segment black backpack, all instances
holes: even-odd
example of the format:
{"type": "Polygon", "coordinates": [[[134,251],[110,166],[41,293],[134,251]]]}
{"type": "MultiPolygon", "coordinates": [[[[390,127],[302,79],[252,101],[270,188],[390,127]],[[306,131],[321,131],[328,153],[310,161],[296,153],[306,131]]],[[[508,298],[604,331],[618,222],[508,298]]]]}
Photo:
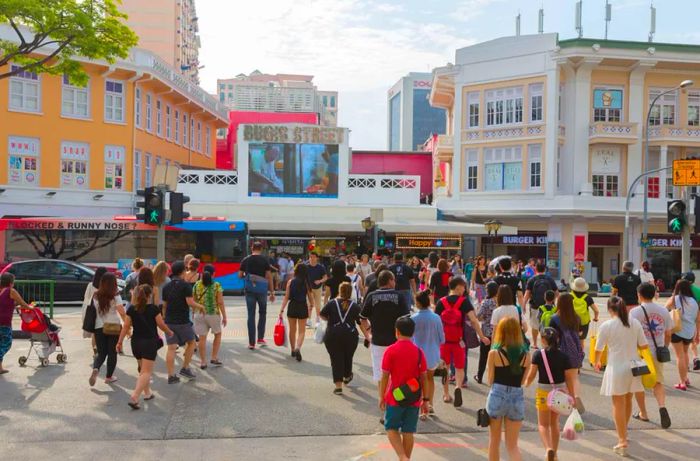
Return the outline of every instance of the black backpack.
{"type": "Polygon", "coordinates": [[[533,278],[532,293],[532,306],[542,306],[545,302],[545,295],[547,291],[551,290],[551,285],[549,280],[546,275],[538,275],[533,278]]]}

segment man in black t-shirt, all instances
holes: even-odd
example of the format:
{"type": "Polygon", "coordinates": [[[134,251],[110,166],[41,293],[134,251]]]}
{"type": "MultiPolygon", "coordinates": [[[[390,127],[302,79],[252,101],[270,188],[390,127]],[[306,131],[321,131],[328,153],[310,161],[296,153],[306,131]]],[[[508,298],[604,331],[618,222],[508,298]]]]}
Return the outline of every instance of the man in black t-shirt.
{"type": "Polygon", "coordinates": [[[542,262],[537,262],[535,269],[536,274],[527,281],[525,293],[523,299],[523,308],[529,308],[529,324],[531,331],[534,349],[538,349],[538,338],[540,326],[539,319],[539,307],[545,304],[545,296],[546,292],[552,290],[555,294],[555,300],[558,295],[558,288],[556,283],[552,277],[546,274],[546,265],[542,262]]]}
{"type": "Polygon", "coordinates": [[[242,260],[239,273],[239,278],[245,278],[245,286],[244,290],[245,294],[247,310],[247,325],[249,341],[249,349],[254,351],[256,344],[255,316],[256,304],[259,306],[259,317],[257,327],[257,345],[264,348],[267,344],[264,338],[266,323],[267,293],[269,293],[269,298],[270,302],[274,302],[275,298],[274,291],[274,286],[272,278],[272,269],[267,258],[261,255],[263,247],[262,243],[254,241],[251,254],[242,260]]]}
{"type": "Polygon", "coordinates": [[[628,308],[636,306],[639,304],[637,292],[637,287],[642,284],[640,277],[633,273],[634,263],[630,261],[625,261],[623,264],[623,273],[616,277],[613,282],[613,294],[622,298],[628,308]]]}
{"type": "Polygon", "coordinates": [[[165,315],[164,321],[174,334],[166,338],[168,347],[166,358],[166,365],[168,373],[168,383],[172,384],[181,381],[174,371],[174,364],[177,346],[185,346],[183,364],[179,373],[192,380],[196,377],[189,367],[190,362],[195,346],[195,333],[190,318],[190,309],[204,312],[205,307],[193,300],[192,286],[180,278],[186,268],[182,261],[175,261],[171,267],[171,280],[163,288],[162,298],[165,315]]]}
{"type": "Polygon", "coordinates": [[[394,254],[394,264],[389,267],[389,270],[394,274],[396,283],[396,290],[400,292],[404,298],[407,305],[411,308],[412,306],[416,291],[415,276],[412,268],[404,263],[403,259],[403,255],[400,251],[394,254]]]}
{"type": "Polygon", "coordinates": [[[509,257],[505,257],[499,261],[499,265],[495,269],[500,272],[493,279],[499,286],[504,284],[510,287],[514,297],[517,301],[522,310],[523,303],[523,297],[520,278],[511,272],[512,266],[512,259],[509,257]]]}
{"type": "MultiPolygon", "coordinates": [[[[323,284],[328,278],[327,272],[324,266],[319,261],[318,255],[312,251],[309,255],[309,259],[306,264],[307,268],[307,274],[308,284],[311,290],[314,301],[314,305],[316,310],[316,323],[318,324],[320,316],[320,310],[322,306],[322,298],[323,284]]],[[[307,323],[307,327],[311,327],[311,309],[310,307],[309,316],[307,323]]]]}

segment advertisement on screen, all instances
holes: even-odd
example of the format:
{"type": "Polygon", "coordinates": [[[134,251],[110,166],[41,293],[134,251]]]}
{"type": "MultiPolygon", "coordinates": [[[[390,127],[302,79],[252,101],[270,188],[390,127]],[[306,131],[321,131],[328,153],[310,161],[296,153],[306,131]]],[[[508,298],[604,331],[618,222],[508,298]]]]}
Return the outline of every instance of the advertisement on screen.
{"type": "Polygon", "coordinates": [[[250,143],[248,147],[248,195],[252,197],[291,197],[338,198],[339,156],[338,145],[317,144],[257,143],[250,143]]]}

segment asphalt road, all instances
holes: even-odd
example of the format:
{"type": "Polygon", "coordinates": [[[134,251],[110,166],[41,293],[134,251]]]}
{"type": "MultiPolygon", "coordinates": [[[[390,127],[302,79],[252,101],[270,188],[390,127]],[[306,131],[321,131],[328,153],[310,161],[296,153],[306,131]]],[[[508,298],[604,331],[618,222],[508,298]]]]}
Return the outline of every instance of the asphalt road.
{"type": "MultiPolygon", "coordinates": [[[[157,399],[143,404],[140,411],[132,411],[126,404],[136,377],[136,361],[128,355],[119,357],[116,385],[106,385],[100,379],[93,389],[88,384],[91,351],[89,341],[80,338],[79,315],[74,309],[59,309],[57,315],[69,363],[53,363],[45,369],[32,360],[25,369],[17,366],[17,358],[25,353],[29,342],[16,340],[5,362],[11,372],[0,377],[0,443],[19,456],[27,447],[84,459],[95,454],[78,447],[126,447],[122,460],[173,451],[172,459],[224,459],[210,455],[227,446],[240,459],[273,459],[283,455],[291,459],[340,459],[391,459],[378,418],[375,387],[371,382],[370,353],[360,345],[355,358],[355,379],[343,396],[334,396],[329,361],[325,348],[314,343],[309,329],[301,364],[290,358],[288,350],[274,346],[249,352],[246,347],[245,312],[242,298],[226,298],[230,321],[220,354],[225,366],[201,371],[196,367],[197,380],[168,386],[162,352],[157,364],[153,387],[157,399]],[[182,445],[182,439],[201,439],[195,443],[182,445]]],[[[437,393],[436,418],[419,424],[421,447],[426,456],[413,459],[463,459],[467,453],[483,456],[487,441],[486,430],[475,427],[475,411],[484,405],[488,388],[470,381],[461,410],[441,402],[437,393]]],[[[648,400],[652,423],[630,422],[633,442],[668,447],[654,452],[653,459],[679,459],[697,452],[700,418],[695,410],[700,392],[695,386],[684,392],[671,388],[677,379],[675,363],[666,367],[667,405],[674,423],[670,432],[659,429],[656,402],[648,400]]],[[[587,362],[581,374],[587,433],[583,441],[566,446],[577,459],[610,459],[607,446],[615,443],[610,400],[598,395],[601,376],[593,372],[587,362]]],[[[534,404],[534,388],[526,389],[525,445],[532,450],[524,459],[541,459],[534,404]]],[[[469,352],[469,377],[474,374],[478,351],[469,352]]],[[[270,343],[275,314],[267,316],[270,343]]],[[[279,300],[269,311],[277,312],[279,300]]],[[[640,452],[652,453],[638,445],[640,452]]],[[[695,374],[690,380],[700,383],[695,374]]],[[[642,454],[637,459],[652,459],[642,454]]]]}

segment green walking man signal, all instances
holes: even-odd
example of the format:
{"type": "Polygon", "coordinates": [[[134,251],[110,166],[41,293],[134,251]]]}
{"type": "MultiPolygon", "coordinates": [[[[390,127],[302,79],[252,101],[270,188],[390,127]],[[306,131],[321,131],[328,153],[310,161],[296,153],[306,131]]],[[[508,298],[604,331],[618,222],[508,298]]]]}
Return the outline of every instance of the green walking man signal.
{"type": "Polygon", "coordinates": [[[681,200],[672,200],[667,203],[667,231],[670,233],[682,233],[684,227],[687,223],[686,210],[686,204],[681,200]]]}
{"type": "Polygon", "coordinates": [[[165,219],[164,192],[156,187],[148,187],[143,190],[137,191],[137,195],[144,197],[144,200],[137,203],[137,207],[143,208],[143,213],[137,215],[137,218],[141,220],[146,224],[159,225],[163,224],[165,219]]]}

